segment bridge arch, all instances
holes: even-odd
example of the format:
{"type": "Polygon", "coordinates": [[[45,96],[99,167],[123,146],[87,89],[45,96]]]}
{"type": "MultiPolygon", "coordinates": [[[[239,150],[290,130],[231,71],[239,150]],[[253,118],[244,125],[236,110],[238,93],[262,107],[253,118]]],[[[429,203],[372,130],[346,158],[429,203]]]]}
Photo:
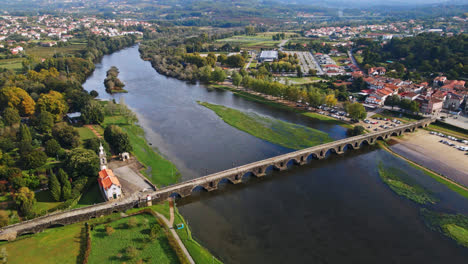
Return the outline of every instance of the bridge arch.
{"type": "Polygon", "coordinates": [[[168,196],[171,198],[175,199],[182,198],[182,195],[178,192],[173,192],[168,196]]]}
{"type": "Polygon", "coordinates": [[[311,153],[307,155],[306,160],[306,161],[310,161],[314,159],[317,160],[319,160],[319,155],[318,155],[315,153],[311,153]]]}
{"type": "Polygon", "coordinates": [[[356,141],[354,145],[351,143],[346,144],[343,148],[343,152],[345,152],[349,150],[353,150],[353,149],[357,148],[358,144],[356,141]]]}
{"type": "Polygon", "coordinates": [[[198,186],[194,186],[190,191],[190,193],[196,192],[207,191],[209,190],[205,189],[207,188],[201,185],[196,185],[198,186]]]}

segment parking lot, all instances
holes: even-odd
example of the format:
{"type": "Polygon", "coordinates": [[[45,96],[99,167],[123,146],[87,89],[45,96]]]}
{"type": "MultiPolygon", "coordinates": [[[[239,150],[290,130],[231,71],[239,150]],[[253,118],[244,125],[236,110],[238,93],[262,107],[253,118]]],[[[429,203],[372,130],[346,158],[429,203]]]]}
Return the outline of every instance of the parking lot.
{"type": "Polygon", "coordinates": [[[309,52],[303,52],[293,51],[295,52],[290,51],[286,51],[284,52],[290,55],[297,54],[297,56],[299,60],[302,72],[306,75],[308,74],[310,69],[316,70],[318,75],[323,74],[323,73],[320,67],[316,62],[313,57],[313,55],[309,52]]]}
{"type": "Polygon", "coordinates": [[[397,127],[403,124],[404,123],[399,120],[395,119],[391,119],[385,118],[378,117],[374,118],[371,118],[360,121],[357,125],[360,125],[370,132],[374,132],[381,131],[392,128],[397,127]]]}

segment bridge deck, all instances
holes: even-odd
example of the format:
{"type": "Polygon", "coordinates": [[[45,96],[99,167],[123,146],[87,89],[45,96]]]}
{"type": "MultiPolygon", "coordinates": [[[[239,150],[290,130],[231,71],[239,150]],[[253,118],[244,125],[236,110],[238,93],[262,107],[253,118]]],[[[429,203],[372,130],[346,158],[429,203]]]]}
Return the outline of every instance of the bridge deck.
{"type": "MultiPolygon", "coordinates": [[[[135,194],[116,201],[103,203],[95,205],[67,211],[54,213],[31,220],[8,226],[0,229],[0,240],[10,240],[15,239],[17,235],[31,232],[35,233],[56,224],[60,224],[64,225],[87,220],[93,217],[97,217],[117,211],[123,211],[131,208],[137,205],[144,205],[146,201],[146,196],[150,195],[155,202],[167,199],[172,193],[177,193],[183,196],[189,195],[196,186],[209,186],[208,190],[212,190],[217,188],[217,183],[223,179],[254,171],[259,168],[265,168],[272,165],[276,167],[279,162],[284,166],[292,159],[296,160],[299,157],[308,157],[322,152],[323,154],[332,149],[341,148],[337,153],[342,153],[343,148],[348,144],[354,145],[366,141],[370,144],[374,144],[378,137],[386,138],[394,133],[402,133],[409,129],[411,131],[418,127],[427,125],[435,120],[430,119],[426,119],[419,121],[407,124],[382,131],[362,135],[343,139],[296,151],[259,161],[247,164],[194,179],[162,188],[156,191],[135,194]],[[216,183],[216,186],[210,186],[206,184],[216,183]]],[[[304,159],[302,164],[306,164],[306,159],[304,159]]]]}

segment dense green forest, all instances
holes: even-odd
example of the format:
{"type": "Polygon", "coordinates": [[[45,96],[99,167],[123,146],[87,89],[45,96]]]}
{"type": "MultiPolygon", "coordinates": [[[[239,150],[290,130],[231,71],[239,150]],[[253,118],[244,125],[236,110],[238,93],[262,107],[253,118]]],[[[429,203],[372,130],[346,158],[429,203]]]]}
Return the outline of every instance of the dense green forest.
{"type": "MultiPolygon", "coordinates": [[[[94,68],[94,61],[99,60],[103,55],[134,44],[136,40],[132,37],[105,38],[89,36],[87,48],[78,56],[68,57],[54,56],[41,62],[33,58],[27,58],[24,64],[24,73],[16,73],[10,70],[0,71],[0,192],[2,201],[13,202],[15,208],[0,211],[0,226],[13,223],[47,213],[48,209],[36,205],[36,191],[47,186],[53,200],[61,203],[52,210],[69,208],[80,199],[82,193],[95,183],[96,173],[99,169],[99,161],[96,153],[100,140],[93,138],[82,142],[77,126],[64,121],[66,113],[81,112],[86,123],[97,124],[103,121],[104,107],[92,99],[98,95],[96,91],[87,92],[81,85],[94,68]]],[[[108,144],[104,141],[105,148],[109,149],[108,144]]]]}
{"type": "Polygon", "coordinates": [[[445,75],[450,79],[468,78],[468,37],[465,33],[450,37],[441,36],[437,34],[424,33],[411,38],[394,38],[390,41],[382,46],[376,42],[364,40],[358,40],[357,45],[367,45],[363,52],[363,64],[369,67],[381,65],[386,66],[391,70],[395,70],[395,75],[404,79],[419,79],[422,77],[430,77],[435,73],[441,73],[445,75]]]}

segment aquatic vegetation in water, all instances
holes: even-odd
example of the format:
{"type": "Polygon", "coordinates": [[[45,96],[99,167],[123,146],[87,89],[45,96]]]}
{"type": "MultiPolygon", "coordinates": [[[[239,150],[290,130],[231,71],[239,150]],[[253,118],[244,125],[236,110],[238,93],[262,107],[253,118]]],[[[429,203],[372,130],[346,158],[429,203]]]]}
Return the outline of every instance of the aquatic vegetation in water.
{"type": "Polygon", "coordinates": [[[438,201],[428,190],[421,186],[409,180],[407,173],[399,169],[391,167],[384,166],[381,161],[379,165],[378,164],[379,175],[383,182],[389,186],[394,192],[401,196],[403,196],[419,204],[423,204],[434,203],[438,201]]]}
{"type": "Polygon", "coordinates": [[[437,231],[453,239],[458,243],[463,246],[468,247],[468,216],[460,214],[450,214],[442,213],[431,211],[425,208],[421,208],[421,213],[427,226],[432,230],[437,231]]]}
{"type": "Polygon", "coordinates": [[[332,141],[328,134],[322,131],[304,126],[291,123],[258,115],[259,114],[245,112],[219,105],[212,104],[204,102],[198,102],[199,104],[208,108],[215,112],[226,123],[238,129],[257,137],[281,146],[293,149],[301,149],[314,146],[332,141]]]}

